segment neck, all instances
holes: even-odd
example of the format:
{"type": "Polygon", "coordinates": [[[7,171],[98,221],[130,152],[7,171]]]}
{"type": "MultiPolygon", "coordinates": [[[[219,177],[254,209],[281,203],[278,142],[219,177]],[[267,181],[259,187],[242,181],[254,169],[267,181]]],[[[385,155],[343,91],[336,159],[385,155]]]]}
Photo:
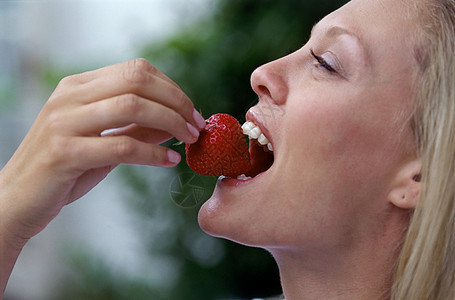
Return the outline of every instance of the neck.
{"type": "MultiPolygon", "coordinates": [[[[359,260],[346,262],[342,263],[328,259],[323,262],[319,261],[308,262],[303,258],[295,254],[285,254],[275,251],[273,254],[279,266],[283,292],[287,300],[322,299],[387,299],[391,283],[390,280],[393,268],[393,263],[382,260],[378,260],[373,264],[366,266],[359,260]]],[[[375,257],[375,252],[370,253],[375,257]]]]}
{"type": "Polygon", "coordinates": [[[345,247],[335,247],[325,251],[304,249],[268,249],[272,254],[277,262],[279,268],[283,291],[287,300],[326,299],[366,299],[371,300],[390,299],[390,291],[394,269],[399,252],[402,234],[389,235],[385,234],[381,238],[361,241],[356,244],[345,247]]]}

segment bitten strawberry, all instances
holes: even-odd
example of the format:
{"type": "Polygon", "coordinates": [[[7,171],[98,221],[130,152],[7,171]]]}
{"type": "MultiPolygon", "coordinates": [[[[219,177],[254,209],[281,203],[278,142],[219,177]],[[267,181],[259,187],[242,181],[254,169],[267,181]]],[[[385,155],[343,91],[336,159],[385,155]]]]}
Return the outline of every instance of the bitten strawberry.
{"type": "Polygon", "coordinates": [[[248,146],[240,125],[235,118],[227,114],[215,114],[208,119],[205,128],[200,132],[200,136],[197,142],[191,145],[187,144],[185,148],[186,150],[186,160],[188,165],[198,174],[209,176],[222,176],[235,177],[247,173],[251,166],[248,146]]]}

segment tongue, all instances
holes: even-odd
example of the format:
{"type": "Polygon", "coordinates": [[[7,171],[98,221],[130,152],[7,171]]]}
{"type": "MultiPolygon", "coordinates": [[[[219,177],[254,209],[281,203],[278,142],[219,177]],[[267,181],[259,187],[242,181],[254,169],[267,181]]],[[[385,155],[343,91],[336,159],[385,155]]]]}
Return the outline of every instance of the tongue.
{"type": "MultiPolygon", "coordinates": [[[[249,148],[250,155],[251,159],[252,168],[250,169],[246,175],[249,176],[254,177],[259,174],[269,169],[273,162],[273,156],[271,153],[267,153],[262,149],[263,148],[256,143],[258,142],[253,142],[253,143],[249,148]]],[[[252,143],[252,141],[249,142],[252,143]]]]}

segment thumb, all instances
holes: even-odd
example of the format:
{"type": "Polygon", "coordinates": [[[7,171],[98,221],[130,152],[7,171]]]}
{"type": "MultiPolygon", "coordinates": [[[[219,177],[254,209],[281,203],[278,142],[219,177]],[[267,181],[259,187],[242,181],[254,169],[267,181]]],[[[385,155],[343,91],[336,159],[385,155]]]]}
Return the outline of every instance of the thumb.
{"type": "Polygon", "coordinates": [[[67,204],[71,203],[85,195],[109,174],[117,165],[109,165],[109,166],[93,169],[88,170],[82,174],[79,178],[77,178],[75,182],[68,200],[67,204]]]}

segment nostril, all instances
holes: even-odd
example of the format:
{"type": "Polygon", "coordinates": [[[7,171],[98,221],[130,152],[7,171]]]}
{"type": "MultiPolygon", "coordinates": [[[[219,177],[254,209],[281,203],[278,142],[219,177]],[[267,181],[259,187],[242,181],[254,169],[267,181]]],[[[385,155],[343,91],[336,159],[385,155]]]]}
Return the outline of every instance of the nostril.
{"type": "Polygon", "coordinates": [[[268,90],[266,86],[262,85],[261,85],[257,87],[257,91],[256,92],[260,98],[261,97],[266,96],[271,98],[271,94],[269,90],[268,90]]]}

